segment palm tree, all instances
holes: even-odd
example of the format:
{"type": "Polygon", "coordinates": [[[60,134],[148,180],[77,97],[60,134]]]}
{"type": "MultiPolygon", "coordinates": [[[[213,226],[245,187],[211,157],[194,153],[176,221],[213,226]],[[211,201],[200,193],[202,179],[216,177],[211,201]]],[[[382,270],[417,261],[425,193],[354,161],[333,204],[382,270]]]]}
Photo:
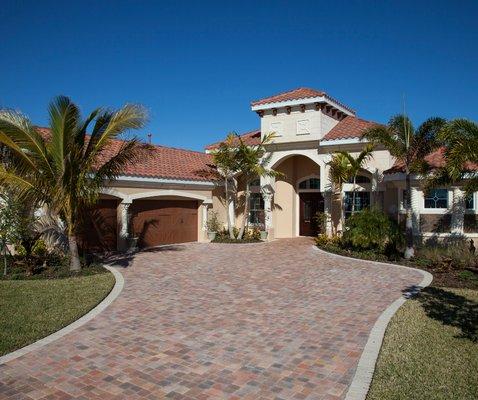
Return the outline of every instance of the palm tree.
{"type": "Polygon", "coordinates": [[[26,117],[17,112],[9,110],[0,110],[0,143],[8,147],[13,155],[11,162],[0,166],[0,184],[14,188],[22,195],[34,199],[40,204],[45,204],[65,222],[70,254],[70,270],[78,271],[81,267],[78,251],[77,233],[84,212],[95,204],[99,196],[100,188],[117,177],[128,164],[138,160],[145,146],[135,139],[120,142],[118,149],[112,154],[106,151],[113,140],[126,131],[143,127],[146,120],[146,112],[142,107],[135,105],[127,105],[116,111],[96,109],[86,119],[82,119],[78,107],[68,97],[60,96],[52,101],[49,107],[49,134],[46,138],[26,117]],[[93,122],[92,134],[87,136],[87,130],[93,122]]]}
{"type": "Polygon", "coordinates": [[[445,120],[441,118],[430,118],[423,123],[415,130],[410,119],[406,115],[400,114],[391,118],[389,122],[386,126],[377,126],[370,128],[364,132],[364,137],[374,143],[384,146],[404,169],[406,177],[406,250],[404,255],[407,260],[414,256],[414,249],[412,223],[411,192],[411,173],[423,173],[427,167],[424,157],[437,147],[436,139],[439,132],[445,124],[445,120]]]}
{"type": "Polygon", "coordinates": [[[445,147],[444,154],[445,163],[443,167],[437,169],[427,180],[427,186],[431,187],[441,185],[455,183],[466,177],[464,187],[466,192],[470,193],[478,190],[478,177],[474,174],[465,175],[478,166],[478,123],[464,119],[457,119],[447,123],[438,135],[439,143],[445,147]]]}
{"type": "Polygon", "coordinates": [[[350,153],[346,151],[340,151],[339,154],[348,159],[349,166],[348,170],[349,176],[353,180],[352,195],[352,215],[355,211],[355,202],[356,180],[357,176],[360,171],[363,167],[365,163],[373,157],[372,153],[374,148],[374,144],[369,143],[362,150],[356,158],[350,153]]]}
{"type": "Polygon", "coordinates": [[[218,174],[224,182],[225,194],[225,204],[226,210],[228,231],[231,239],[234,239],[234,233],[232,223],[230,216],[229,209],[231,198],[230,182],[237,173],[238,168],[237,159],[238,147],[236,141],[237,134],[234,133],[230,133],[223,142],[221,142],[216,150],[212,152],[213,160],[214,164],[216,165],[218,174]]]}
{"type": "Polygon", "coordinates": [[[342,153],[335,153],[332,158],[328,163],[329,167],[329,175],[333,186],[333,190],[336,198],[338,198],[340,206],[339,230],[343,229],[344,223],[344,211],[342,191],[343,184],[348,180],[351,175],[351,167],[350,163],[349,158],[342,153]]]}
{"type": "Polygon", "coordinates": [[[245,144],[240,136],[236,136],[239,141],[237,155],[238,170],[243,178],[246,186],[245,188],[244,201],[244,213],[240,230],[238,235],[238,239],[242,239],[244,233],[249,212],[250,186],[251,182],[259,177],[279,177],[284,175],[277,171],[267,168],[267,165],[270,160],[271,153],[267,154],[266,145],[272,142],[275,137],[275,133],[269,133],[262,138],[259,144],[255,145],[249,145],[245,144]]]}

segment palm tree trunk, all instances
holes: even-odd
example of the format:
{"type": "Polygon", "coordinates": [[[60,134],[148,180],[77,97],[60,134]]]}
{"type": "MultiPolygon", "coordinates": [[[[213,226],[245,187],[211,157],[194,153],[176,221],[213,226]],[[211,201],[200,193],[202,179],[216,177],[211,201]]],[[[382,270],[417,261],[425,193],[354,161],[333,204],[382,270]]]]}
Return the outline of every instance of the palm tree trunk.
{"type": "Polygon", "coordinates": [[[80,271],[81,269],[81,265],[78,251],[77,240],[76,235],[73,233],[69,233],[68,236],[69,245],[70,261],[70,271],[80,271]]]}
{"type": "Polygon", "coordinates": [[[245,231],[246,221],[248,220],[249,206],[250,191],[249,190],[249,182],[247,182],[246,185],[245,197],[244,212],[240,230],[237,238],[242,240],[245,231]]]}
{"type": "Polygon", "coordinates": [[[356,181],[356,175],[354,175],[353,179],[352,196],[352,215],[354,214],[355,210],[355,199],[356,181]]]}
{"type": "Polygon", "coordinates": [[[226,177],[225,182],[225,196],[227,223],[229,235],[231,239],[234,239],[234,233],[233,229],[229,210],[230,206],[230,201],[228,183],[228,177],[226,177]]]}
{"type": "Polygon", "coordinates": [[[404,255],[405,259],[411,259],[414,255],[413,230],[412,209],[411,198],[411,178],[409,172],[407,168],[406,175],[406,189],[407,193],[406,204],[406,249],[404,255]]]}

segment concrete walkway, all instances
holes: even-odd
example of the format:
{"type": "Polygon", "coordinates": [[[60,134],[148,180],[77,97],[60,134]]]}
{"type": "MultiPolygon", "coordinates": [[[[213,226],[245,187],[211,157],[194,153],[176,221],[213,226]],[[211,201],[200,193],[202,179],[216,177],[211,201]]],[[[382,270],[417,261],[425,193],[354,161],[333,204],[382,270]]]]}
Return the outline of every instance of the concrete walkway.
{"type": "Polygon", "coordinates": [[[141,253],[123,267],[118,267],[125,279],[125,287],[115,302],[98,316],[73,332],[38,350],[0,366],[0,399],[269,399],[343,399],[351,382],[359,359],[371,329],[380,314],[410,286],[419,284],[423,277],[416,271],[339,258],[314,251],[311,239],[300,238],[248,245],[204,244],[199,243],[164,247],[141,253]]]}

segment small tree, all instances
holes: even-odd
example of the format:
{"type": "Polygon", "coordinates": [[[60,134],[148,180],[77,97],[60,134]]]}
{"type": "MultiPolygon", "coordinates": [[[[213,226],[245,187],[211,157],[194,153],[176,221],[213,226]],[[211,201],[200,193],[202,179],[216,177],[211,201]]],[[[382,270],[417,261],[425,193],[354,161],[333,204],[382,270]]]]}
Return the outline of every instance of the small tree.
{"type": "Polygon", "coordinates": [[[411,173],[422,173],[426,168],[425,158],[437,145],[436,137],[438,133],[444,126],[445,120],[441,118],[430,118],[422,124],[415,130],[410,119],[404,114],[392,117],[387,126],[377,126],[370,128],[364,132],[364,137],[368,139],[373,143],[384,146],[397,161],[403,166],[406,177],[406,182],[407,196],[405,204],[406,212],[406,250],[404,256],[407,260],[414,256],[414,248],[412,224],[411,193],[411,173]]]}
{"type": "Polygon", "coordinates": [[[349,158],[344,155],[340,153],[336,153],[328,163],[329,167],[329,174],[332,184],[335,197],[338,198],[340,206],[339,229],[343,229],[344,223],[344,211],[342,191],[343,184],[348,180],[351,174],[351,167],[350,163],[349,158]]]}
{"type": "Polygon", "coordinates": [[[373,157],[372,154],[374,148],[373,144],[369,143],[362,150],[357,157],[352,156],[349,152],[343,151],[339,152],[342,156],[348,159],[348,163],[349,165],[347,169],[348,175],[348,179],[352,178],[353,182],[352,193],[352,215],[355,211],[355,207],[356,179],[358,174],[363,167],[365,163],[373,157]]]}
{"type": "Polygon", "coordinates": [[[471,193],[478,190],[478,176],[474,173],[469,172],[475,172],[478,162],[478,123],[464,119],[456,119],[446,124],[438,135],[438,140],[440,145],[444,146],[444,156],[445,162],[443,166],[434,171],[427,180],[427,186],[431,187],[456,183],[464,180],[464,188],[467,193],[471,193]]]}
{"type": "Polygon", "coordinates": [[[19,205],[11,194],[5,192],[0,195],[0,240],[3,256],[4,265],[3,274],[7,276],[7,255],[8,249],[7,245],[15,243],[19,239],[18,234],[18,227],[16,223],[19,219],[20,214],[19,209],[19,205]]]}
{"type": "Polygon", "coordinates": [[[143,127],[146,120],[146,112],[142,107],[135,105],[127,105],[116,111],[97,109],[83,119],[79,109],[68,97],[60,96],[52,101],[49,107],[50,125],[50,137],[44,137],[32,123],[23,115],[13,110],[0,110],[0,143],[9,149],[12,156],[8,163],[2,163],[0,170],[0,184],[5,187],[14,188],[24,196],[34,199],[39,204],[45,204],[65,222],[69,245],[70,259],[70,270],[77,271],[81,269],[78,247],[78,231],[82,221],[82,213],[97,202],[100,190],[106,182],[111,182],[123,171],[126,166],[145,155],[144,149],[148,147],[133,139],[120,142],[112,154],[108,152],[113,140],[126,131],[143,127]],[[91,124],[91,135],[86,134],[91,124]]]}
{"type": "Polygon", "coordinates": [[[235,239],[232,223],[229,212],[232,191],[230,185],[231,181],[237,173],[238,167],[238,157],[237,159],[238,150],[236,138],[238,134],[230,133],[223,142],[220,143],[218,149],[212,151],[213,161],[217,168],[217,172],[224,181],[225,199],[225,204],[226,210],[228,231],[231,239],[235,239]]]}
{"type": "Polygon", "coordinates": [[[275,137],[275,133],[269,133],[262,138],[259,144],[255,145],[251,145],[245,144],[240,136],[237,136],[239,142],[237,154],[237,160],[238,170],[243,178],[245,183],[244,203],[244,213],[240,230],[238,235],[238,239],[242,239],[248,219],[250,194],[250,186],[251,182],[259,177],[278,177],[283,175],[283,174],[268,168],[267,165],[272,154],[267,155],[266,145],[272,142],[275,137]]]}

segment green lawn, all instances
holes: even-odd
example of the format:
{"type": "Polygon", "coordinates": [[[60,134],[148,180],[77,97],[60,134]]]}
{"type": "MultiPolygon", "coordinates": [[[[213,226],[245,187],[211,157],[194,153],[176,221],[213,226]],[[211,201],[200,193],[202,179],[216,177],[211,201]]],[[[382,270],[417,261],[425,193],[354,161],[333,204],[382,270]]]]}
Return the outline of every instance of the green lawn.
{"type": "Polygon", "coordinates": [[[63,279],[37,280],[0,281],[0,356],[29,344],[58,330],[79,318],[90,310],[106,297],[114,285],[115,280],[111,272],[87,276],[83,276],[63,279]]]}
{"type": "Polygon", "coordinates": [[[447,400],[459,400],[478,399],[478,291],[466,289],[449,289],[432,287],[424,290],[420,296],[405,303],[393,318],[388,327],[369,394],[366,400],[413,400],[417,399],[430,400],[440,399],[447,400]]]}

